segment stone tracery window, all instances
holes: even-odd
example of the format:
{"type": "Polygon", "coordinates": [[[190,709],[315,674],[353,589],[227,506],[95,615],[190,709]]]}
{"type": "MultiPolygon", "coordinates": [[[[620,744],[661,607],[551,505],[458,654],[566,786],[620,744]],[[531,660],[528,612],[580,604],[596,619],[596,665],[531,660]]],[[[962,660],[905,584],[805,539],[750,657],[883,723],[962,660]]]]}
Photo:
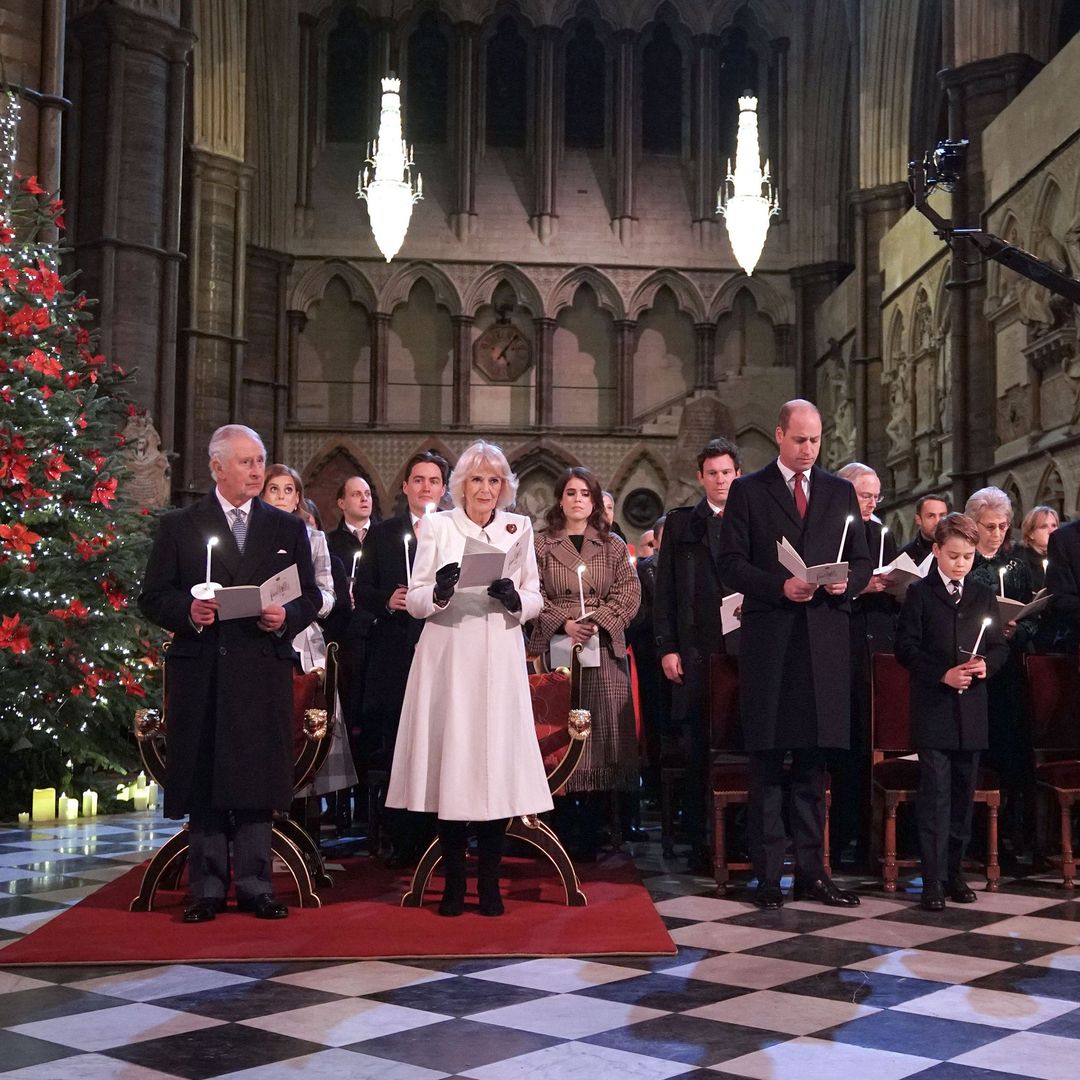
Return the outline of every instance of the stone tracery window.
{"type": "Polygon", "coordinates": [[[680,154],[683,146],[683,55],[670,28],[664,21],[653,23],[651,38],[642,50],[641,108],[642,149],[645,153],[662,154],[680,154]]]}
{"type": "Polygon", "coordinates": [[[328,142],[363,142],[369,137],[365,131],[369,100],[370,66],[370,34],[360,15],[354,8],[344,7],[327,40],[325,88],[325,133],[328,142]]]}
{"type": "Polygon", "coordinates": [[[486,141],[488,146],[497,147],[523,148],[525,144],[527,105],[528,45],[511,17],[503,17],[498,24],[495,33],[488,42],[486,53],[487,70],[486,91],[486,141]]]}
{"type": "Polygon", "coordinates": [[[591,21],[582,20],[567,43],[565,53],[564,135],[566,147],[590,149],[603,147],[605,142],[606,86],[606,51],[591,21]]]}
{"type": "Polygon", "coordinates": [[[420,19],[408,42],[405,91],[407,95],[405,136],[408,141],[440,145],[447,142],[449,89],[449,44],[434,11],[428,11],[420,19]]]}

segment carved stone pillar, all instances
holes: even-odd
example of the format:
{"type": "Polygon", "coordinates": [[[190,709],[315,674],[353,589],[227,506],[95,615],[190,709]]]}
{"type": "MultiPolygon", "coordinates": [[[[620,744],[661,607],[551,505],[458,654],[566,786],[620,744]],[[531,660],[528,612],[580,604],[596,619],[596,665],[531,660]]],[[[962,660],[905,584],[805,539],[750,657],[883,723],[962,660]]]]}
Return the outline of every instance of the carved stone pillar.
{"type": "Polygon", "coordinates": [[[850,269],[848,265],[837,262],[822,262],[793,268],[790,273],[795,302],[794,343],[795,392],[797,396],[812,398],[815,391],[814,372],[817,359],[814,344],[814,316],[817,308],[836,287],[850,269]]]}
{"type": "Polygon", "coordinates": [[[614,90],[613,94],[614,112],[614,180],[612,228],[624,246],[632,241],[634,216],[634,178],[636,158],[636,129],[634,104],[637,92],[636,83],[635,44],[637,35],[631,31],[620,31],[615,35],[613,43],[614,61],[614,90]]]}
{"type": "Polygon", "coordinates": [[[860,460],[876,468],[884,466],[888,449],[885,437],[885,408],[881,385],[882,360],[881,355],[881,275],[879,265],[879,248],[883,236],[898,221],[910,203],[910,194],[906,183],[893,183],[863,190],[855,194],[855,256],[857,281],[855,354],[852,359],[855,387],[856,454],[860,460]]]}
{"type": "Polygon", "coordinates": [[[452,72],[451,125],[455,176],[454,199],[450,214],[450,223],[459,241],[465,241],[475,229],[477,218],[475,206],[476,119],[478,107],[479,79],[477,59],[477,41],[480,27],[471,22],[454,23],[452,45],[452,72]]]}
{"type": "Polygon", "coordinates": [[[468,428],[470,424],[471,398],[472,342],[474,317],[466,315],[456,315],[451,317],[454,327],[454,342],[453,363],[454,377],[452,411],[452,423],[454,427],[468,428]]]}
{"type": "Polygon", "coordinates": [[[303,311],[289,310],[286,312],[287,326],[287,351],[288,373],[287,421],[292,424],[298,420],[299,348],[299,340],[307,322],[307,315],[303,311]]]}
{"type": "MultiPolygon", "coordinates": [[[[992,463],[996,440],[996,374],[989,359],[994,356],[989,325],[983,313],[986,296],[985,268],[980,264],[972,265],[970,254],[959,246],[952,255],[946,288],[950,291],[949,348],[952,365],[953,434],[952,451],[953,499],[959,506],[974,487],[979,487],[992,463]]],[[[980,135],[989,122],[1008,105],[1038,71],[1039,65],[1027,55],[1012,54],[977,61],[942,72],[940,77],[947,93],[950,137],[970,139],[962,178],[953,194],[952,217],[958,224],[977,224],[986,200],[980,135]]]]}
{"type": "Polygon", "coordinates": [[[614,325],[616,340],[616,426],[627,431],[632,425],[634,412],[634,348],[637,325],[636,320],[615,320],[614,325]]]}
{"type": "Polygon", "coordinates": [[[387,417],[389,361],[389,334],[391,314],[382,312],[372,312],[371,317],[370,388],[369,423],[374,427],[384,424],[387,417]]]}
{"type": "Polygon", "coordinates": [[[788,73],[790,42],[788,38],[782,37],[770,41],[770,90],[769,113],[770,128],[769,133],[770,169],[780,208],[779,221],[787,219],[787,170],[786,152],[788,136],[789,98],[789,77],[788,73]]]}
{"type": "Polygon", "coordinates": [[[560,36],[559,30],[553,27],[542,27],[536,31],[536,52],[533,103],[533,131],[532,160],[534,192],[530,225],[540,241],[546,244],[552,238],[557,220],[556,206],[557,188],[557,150],[559,141],[561,96],[556,85],[556,54],[560,36]]]}
{"type": "Polygon", "coordinates": [[[318,50],[316,38],[316,21],[311,15],[301,14],[299,18],[299,40],[298,44],[299,66],[297,117],[296,187],[294,201],[294,224],[298,232],[303,233],[310,227],[313,214],[311,203],[311,182],[316,143],[318,106],[318,50]]]}
{"type": "Polygon", "coordinates": [[[714,323],[698,323],[694,325],[695,343],[695,391],[704,390],[714,390],[717,382],[716,377],[714,356],[716,327],[714,323]]]}
{"type": "Polygon", "coordinates": [[[550,427],[552,420],[553,390],[553,348],[556,323],[554,319],[538,318],[533,320],[535,330],[536,350],[535,405],[535,424],[540,428],[550,427]]]}
{"type": "Polygon", "coordinates": [[[181,166],[185,102],[185,65],[195,37],[179,25],[179,4],[164,2],[151,6],[100,5],[83,1],[72,5],[71,47],[76,56],[69,81],[69,95],[79,103],[79,121],[70,134],[71,149],[65,164],[65,186],[79,205],[68,235],[75,248],[74,260],[81,270],[80,286],[98,299],[103,352],[124,366],[139,369],[132,396],[160,420],[163,451],[175,450],[177,301],[180,252],[179,229],[181,166]]]}
{"type": "Polygon", "coordinates": [[[701,35],[694,39],[694,59],[692,79],[692,130],[691,134],[693,191],[692,196],[692,224],[699,243],[706,243],[710,238],[716,222],[715,211],[718,180],[716,164],[717,154],[716,140],[717,58],[718,39],[712,35],[701,35]]]}

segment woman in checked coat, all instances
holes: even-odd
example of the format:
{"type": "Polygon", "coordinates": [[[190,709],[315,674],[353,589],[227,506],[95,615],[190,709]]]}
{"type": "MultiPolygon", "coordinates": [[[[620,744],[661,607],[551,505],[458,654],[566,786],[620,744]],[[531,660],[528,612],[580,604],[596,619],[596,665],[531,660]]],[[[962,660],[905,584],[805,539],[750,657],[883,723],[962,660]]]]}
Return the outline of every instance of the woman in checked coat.
{"type": "Polygon", "coordinates": [[[547,531],[536,537],[536,554],[544,605],[529,641],[530,652],[549,654],[552,636],[566,634],[573,643],[585,643],[598,634],[600,666],[582,668],[582,706],[592,712],[592,730],[580,765],[566,785],[566,796],[558,799],[556,826],[578,858],[595,859],[607,793],[635,791],[640,778],[634,716],[626,664],[625,631],[640,604],[640,584],[623,540],[612,534],[605,519],[600,486],[589,469],[578,467],[567,470],[554,485],[555,502],[546,515],[547,531]],[[578,566],[585,567],[579,588],[578,566]],[[581,619],[582,595],[587,618],[581,619]]]}

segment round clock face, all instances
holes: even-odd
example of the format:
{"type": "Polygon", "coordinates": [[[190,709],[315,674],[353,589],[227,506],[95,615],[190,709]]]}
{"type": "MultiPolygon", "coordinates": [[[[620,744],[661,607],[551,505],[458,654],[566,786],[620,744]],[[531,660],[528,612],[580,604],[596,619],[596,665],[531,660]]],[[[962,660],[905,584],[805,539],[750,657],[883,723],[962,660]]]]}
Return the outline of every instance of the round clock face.
{"type": "Polygon", "coordinates": [[[473,348],[474,365],[490,380],[497,382],[511,382],[520,377],[531,365],[531,343],[514,324],[497,323],[484,332],[476,341],[473,348]]]}

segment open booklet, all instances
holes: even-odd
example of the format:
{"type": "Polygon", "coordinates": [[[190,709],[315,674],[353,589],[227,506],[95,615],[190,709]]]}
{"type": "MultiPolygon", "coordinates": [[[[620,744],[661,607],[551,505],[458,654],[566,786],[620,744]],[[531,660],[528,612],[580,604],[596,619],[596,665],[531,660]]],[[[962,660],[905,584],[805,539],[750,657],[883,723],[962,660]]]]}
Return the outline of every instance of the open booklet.
{"type": "Polygon", "coordinates": [[[846,582],[848,575],[848,562],[827,563],[808,567],[785,537],[777,542],[777,554],[779,562],[795,577],[810,584],[821,585],[846,582]]]}
{"type": "Polygon", "coordinates": [[[302,596],[297,567],[295,563],[267,580],[260,586],[252,585],[226,587],[215,590],[214,597],[218,604],[217,618],[221,621],[247,617],[259,617],[264,608],[274,605],[281,606],[302,596]]]}
{"type": "Polygon", "coordinates": [[[915,581],[926,577],[934,563],[933,553],[928,554],[921,563],[915,564],[913,559],[905,552],[899,554],[890,564],[874,569],[874,575],[889,575],[891,579],[886,591],[895,596],[902,599],[908,587],[915,581]]]}
{"type": "Polygon", "coordinates": [[[1005,624],[1011,621],[1018,620],[1040,613],[1049,603],[1053,597],[1045,588],[1038,591],[1030,602],[1026,604],[1006,597],[997,596],[1000,617],[1005,624]]]}
{"type": "Polygon", "coordinates": [[[467,538],[461,562],[461,574],[457,584],[458,588],[479,586],[486,587],[496,580],[512,577],[524,564],[527,549],[526,532],[506,551],[471,537],[467,538]]]}

